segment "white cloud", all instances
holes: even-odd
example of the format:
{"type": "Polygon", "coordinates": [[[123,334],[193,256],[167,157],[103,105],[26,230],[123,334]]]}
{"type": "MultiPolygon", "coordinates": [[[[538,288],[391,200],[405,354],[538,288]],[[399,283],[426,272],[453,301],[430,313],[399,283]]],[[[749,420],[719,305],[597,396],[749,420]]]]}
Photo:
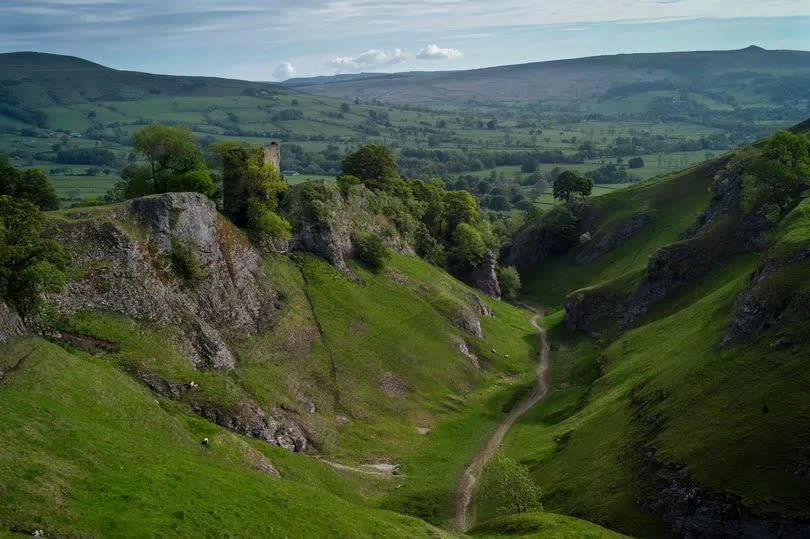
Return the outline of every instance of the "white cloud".
{"type": "Polygon", "coordinates": [[[356,56],[349,56],[335,57],[330,61],[330,65],[338,72],[342,73],[377,67],[394,65],[405,61],[407,57],[402,50],[397,48],[390,54],[382,50],[370,49],[356,56]]]}
{"type": "Polygon", "coordinates": [[[285,80],[290,78],[295,75],[296,71],[293,65],[289,61],[284,61],[275,68],[272,74],[275,79],[280,80],[285,80]]]}
{"type": "Polygon", "coordinates": [[[459,50],[450,48],[442,48],[435,44],[429,44],[417,53],[416,58],[424,60],[431,60],[454,59],[463,55],[459,50]]]}

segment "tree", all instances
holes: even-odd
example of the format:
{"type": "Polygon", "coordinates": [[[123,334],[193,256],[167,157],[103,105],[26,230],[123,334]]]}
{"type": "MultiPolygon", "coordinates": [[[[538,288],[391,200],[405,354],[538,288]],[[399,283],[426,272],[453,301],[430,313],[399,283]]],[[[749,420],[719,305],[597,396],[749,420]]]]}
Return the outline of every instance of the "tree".
{"type": "Polygon", "coordinates": [[[354,152],[349,154],[341,161],[341,174],[354,176],[358,178],[369,186],[382,188],[388,179],[396,175],[397,171],[397,166],[394,154],[388,147],[378,144],[366,144],[354,152]]]}
{"type": "Polygon", "coordinates": [[[29,201],[40,209],[46,211],[58,209],[60,204],[52,184],[47,176],[38,169],[19,170],[14,167],[6,156],[0,156],[0,195],[5,195],[29,201]]]}
{"type": "Polygon", "coordinates": [[[465,222],[458,225],[455,229],[452,236],[452,245],[450,249],[450,257],[451,263],[458,272],[468,272],[480,264],[483,260],[486,250],[486,245],[479,231],[469,224],[465,222]]]}
{"type": "Polygon", "coordinates": [[[584,197],[590,195],[593,187],[593,181],[588,178],[582,177],[571,171],[566,170],[561,173],[554,182],[553,191],[554,198],[568,202],[576,195],[580,195],[584,197]]]}
{"type": "Polygon", "coordinates": [[[628,166],[630,169],[634,169],[643,168],[645,165],[644,160],[640,157],[632,157],[628,162],[628,166]]]}
{"type": "Polygon", "coordinates": [[[460,223],[474,223],[477,221],[478,205],[474,197],[468,191],[460,190],[447,192],[444,196],[444,204],[445,224],[448,232],[453,232],[460,223]]]}
{"type": "Polygon", "coordinates": [[[172,127],[157,123],[153,123],[138,131],[133,137],[133,146],[137,153],[143,155],[147,160],[154,193],[163,193],[169,191],[172,185],[184,185],[175,177],[184,175],[192,171],[199,171],[193,183],[203,190],[213,192],[213,181],[209,175],[208,180],[200,182],[203,174],[208,174],[207,169],[200,150],[193,143],[191,130],[185,126],[172,127]]]}
{"type": "Polygon", "coordinates": [[[340,105],[340,109],[342,113],[346,113],[350,112],[350,108],[349,104],[344,102],[340,105]]]}
{"type": "Polygon", "coordinates": [[[526,467],[505,456],[498,454],[491,459],[482,472],[481,483],[479,490],[484,502],[495,510],[497,515],[508,515],[543,510],[540,502],[541,490],[532,480],[526,467]]]}
{"type": "Polygon", "coordinates": [[[42,293],[58,291],[65,285],[66,279],[63,271],[67,266],[69,258],[58,242],[44,238],[44,218],[36,206],[27,200],[17,199],[5,195],[0,197],[0,296],[9,300],[24,315],[34,315],[42,305],[42,293]]]}
{"type": "Polygon", "coordinates": [[[521,287],[520,275],[514,266],[503,266],[498,268],[498,279],[503,297],[509,300],[512,300],[516,299],[521,287]]]}
{"type": "Polygon", "coordinates": [[[382,270],[391,256],[391,252],[378,234],[372,233],[368,234],[356,233],[353,239],[359,259],[369,266],[373,271],[378,272],[382,270]]]}

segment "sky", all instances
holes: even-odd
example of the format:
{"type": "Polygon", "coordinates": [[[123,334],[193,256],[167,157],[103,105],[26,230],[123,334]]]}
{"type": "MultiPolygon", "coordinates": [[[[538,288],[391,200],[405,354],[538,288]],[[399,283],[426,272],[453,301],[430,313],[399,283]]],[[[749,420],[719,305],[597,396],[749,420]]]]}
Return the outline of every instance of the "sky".
{"type": "Polygon", "coordinates": [[[754,44],[769,49],[810,50],[810,0],[376,0],[105,0],[0,0],[0,52],[28,50],[74,55],[114,68],[182,75],[206,75],[262,81],[344,73],[468,69],[491,66],[618,53],[735,49],[754,44]]]}

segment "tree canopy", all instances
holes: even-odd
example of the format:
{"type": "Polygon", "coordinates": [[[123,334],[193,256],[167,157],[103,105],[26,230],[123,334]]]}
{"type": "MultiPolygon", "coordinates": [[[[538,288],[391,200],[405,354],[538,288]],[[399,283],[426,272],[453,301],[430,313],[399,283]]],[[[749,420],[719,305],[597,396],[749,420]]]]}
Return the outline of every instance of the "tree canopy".
{"type": "Polygon", "coordinates": [[[58,209],[60,204],[52,184],[46,175],[38,169],[21,170],[14,167],[6,156],[0,155],[0,194],[29,201],[40,209],[45,211],[58,209]]]}
{"type": "Polygon", "coordinates": [[[526,467],[505,456],[499,454],[494,456],[483,469],[479,491],[486,500],[490,506],[494,507],[497,514],[502,516],[533,511],[542,510],[542,506],[540,502],[541,490],[532,480],[526,467]]]}
{"type": "Polygon", "coordinates": [[[579,195],[583,197],[590,195],[593,187],[593,181],[588,178],[583,177],[571,171],[567,170],[561,173],[554,182],[553,189],[553,194],[554,198],[568,202],[575,196],[579,195]]]}
{"type": "Polygon", "coordinates": [[[382,187],[385,182],[396,175],[397,171],[396,159],[393,153],[388,147],[378,144],[366,144],[354,152],[349,154],[342,160],[341,167],[342,174],[356,177],[368,185],[374,187],[382,187]]]}
{"type": "Polygon", "coordinates": [[[66,279],[63,271],[70,260],[58,242],[43,237],[44,219],[38,208],[28,200],[17,199],[4,195],[0,197],[0,296],[8,300],[24,315],[34,315],[42,304],[41,294],[45,292],[57,291],[65,285],[66,279]]]}
{"type": "Polygon", "coordinates": [[[185,126],[173,127],[157,123],[152,123],[135,133],[133,140],[134,151],[146,159],[146,164],[132,163],[126,167],[122,173],[123,185],[119,186],[119,198],[133,198],[150,194],[177,191],[198,192],[210,197],[216,193],[216,185],[209,172],[200,150],[194,143],[191,130],[185,126]]]}

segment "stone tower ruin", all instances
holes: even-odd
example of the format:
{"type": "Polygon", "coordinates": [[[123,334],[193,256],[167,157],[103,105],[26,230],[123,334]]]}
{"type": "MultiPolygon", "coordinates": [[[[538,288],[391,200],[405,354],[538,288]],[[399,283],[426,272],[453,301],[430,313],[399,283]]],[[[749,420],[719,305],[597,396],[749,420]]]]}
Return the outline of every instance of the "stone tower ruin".
{"type": "Polygon", "coordinates": [[[280,173],[280,145],[274,141],[269,144],[270,145],[263,148],[264,160],[264,164],[272,163],[280,173]]]}

